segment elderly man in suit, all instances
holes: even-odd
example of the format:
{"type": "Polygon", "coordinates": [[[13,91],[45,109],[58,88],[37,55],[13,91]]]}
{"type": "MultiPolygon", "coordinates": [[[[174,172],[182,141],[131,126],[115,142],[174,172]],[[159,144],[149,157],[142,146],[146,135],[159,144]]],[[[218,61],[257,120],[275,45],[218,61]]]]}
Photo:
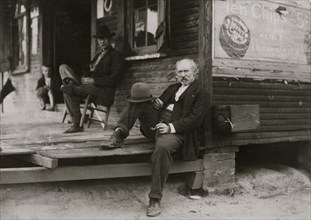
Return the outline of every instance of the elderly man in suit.
{"type": "Polygon", "coordinates": [[[199,134],[202,134],[202,127],[207,111],[208,104],[207,99],[208,94],[206,89],[202,87],[196,78],[198,70],[197,66],[193,60],[189,59],[184,59],[176,62],[176,74],[178,82],[168,87],[159,98],[153,98],[150,93],[150,89],[147,83],[137,83],[132,86],[131,91],[131,95],[128,99],[129,103],[115,127],[114,132],[108,141],[104,141],[101,145],[101,149],[112,149],[122,147],[126,138],[137,119],[139,119],[141,124],[141,133],[150,139],[155,140],[155,148],[151,157],[152,169],[152,173],[151,190],[149,194],[149,206],[147,212],[147,216],[158,216],[161,212],[160,201],[162,197],[163,188],[169,173],[170,166],[173,160],[173,155],[180,152],[184,160],[194,160],[198,158],[200,141],[205,139],[199,134]]]}
{"type": "Polygon", "coordinates": [[[64,85],[62,85],[61,89],[64,94],[64,100],[68,111],[73,123],[72,126],[65,130],[64,133],[71,133],[83,131],[83,127],[80,127],[79,123],[81,118],[80,105],[80,99],[90,94],[97,104],[105,106],[110,106],[113,104],[117,83],[122,77],[124,62],[123,56],[111,46],[111,39],[116,34],[110,31],[107,26],[103,26],[94,37],[96,38],[101,51],[95,56],[91,62],[82,69],[83,75],[81,79],[77,76],[69,66],[65,64],[60,65],[59,70],[64,85]]]}

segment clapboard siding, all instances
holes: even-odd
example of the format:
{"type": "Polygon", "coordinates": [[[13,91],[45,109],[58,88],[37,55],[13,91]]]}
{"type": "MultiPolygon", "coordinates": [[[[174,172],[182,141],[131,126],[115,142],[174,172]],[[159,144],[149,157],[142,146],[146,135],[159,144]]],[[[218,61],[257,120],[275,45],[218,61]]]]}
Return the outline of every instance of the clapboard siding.
{"type": "Polygon", "coordinates": [[[170,13],[171,31],[170,46],[171,52],[171,56],[175,56],[182,55],[186,56],[192,54],[198,54],[198,24],[199,20],[198,16],[199,8],[199,0],[191,1],[187,1],[171,0],[170,3],[171,3],[170,7],[171,9],[170,13]]]}
{"type": "Polygon", "coordinates": [[[242,80],[235,78],[225,78],[213,77],[213,105],[228,105],[232,104],[236,105],[245,104],[259,104],[260,108],[260,129],[256,131],[247,132],[236,134],[225,135],[215,134],[214,139],[214,144],[222,146],[228,144],[242,144],[270,142],[285,140],[304,140],[308,139],[308,131],[310,134],[311,128],[311,85],[307,83],[287,82],[283,81],[279,82],[271,80],[258,81],[250,79],[242,80]],[[270,135],[266,135],[267,131],[270,135]]]}
{"type": "Polygon", "coordinates": [[[142,81],[150,84],[152,94],[156,96],[160,95],[167,86],[175,82],[176,82],[174,69],[176,61],[185,57],[189,57],[197,60],[198,56],[198,12],[199,0],[191,1],[170,0],[170,5],[170,28],[170,48],[168,56],[164,58],[135,61],[126,61],[129,67],[123,80],[119,84],[115,97],[115,101],[111,109],[109,123],[115,123],[126,104],[126,100],[125,98],[129,93],[132,84],[139,81],[142,81]]]}

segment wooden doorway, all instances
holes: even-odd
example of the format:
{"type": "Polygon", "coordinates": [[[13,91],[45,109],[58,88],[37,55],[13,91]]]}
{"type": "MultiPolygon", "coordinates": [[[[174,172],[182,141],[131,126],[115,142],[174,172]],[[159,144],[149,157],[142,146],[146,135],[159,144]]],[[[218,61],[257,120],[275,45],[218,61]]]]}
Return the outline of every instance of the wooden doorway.
{"type": "Polygon", "coordinates": [[[54,9],[53,28],[54,26],[53,37],[54,46],[53,60],[53,64],[55,72],[53,82],[54,80],[54,92],[56,100],[56,103],[63,103],[63,95],[59,88],[62,84],[58,69],[60,65],[65,63],[72,67],[75,72],[79,75],[81,75],[82,66],[89,62],[90,58],[91,26],[91,1],[73,0],[67,0],[65,1],[59,0],[55,2],[54,9]]]}

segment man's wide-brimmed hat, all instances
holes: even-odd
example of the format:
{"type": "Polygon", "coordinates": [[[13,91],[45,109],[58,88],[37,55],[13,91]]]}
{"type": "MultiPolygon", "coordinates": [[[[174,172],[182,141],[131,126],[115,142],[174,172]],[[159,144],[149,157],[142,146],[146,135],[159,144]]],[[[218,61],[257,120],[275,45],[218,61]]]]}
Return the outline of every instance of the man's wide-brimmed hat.
{"type": "Polygon", "coordinates": [[[153,99],[153,98],[150,92],[150,87],[148,84],[141,82],[140,82],[133,84],[133,86],[131,88],[131,95],[127,97],[127,100],[130,102],[145,102],[153,99]]]}
{"type": "Polygon", "coordinates": [[[95,36],[94,34],[93,37],[98,38],[110,38],[114,36],[115,34],[114,32],[110,32],[109,28],[106,25],[99,27],[95,36]]]}

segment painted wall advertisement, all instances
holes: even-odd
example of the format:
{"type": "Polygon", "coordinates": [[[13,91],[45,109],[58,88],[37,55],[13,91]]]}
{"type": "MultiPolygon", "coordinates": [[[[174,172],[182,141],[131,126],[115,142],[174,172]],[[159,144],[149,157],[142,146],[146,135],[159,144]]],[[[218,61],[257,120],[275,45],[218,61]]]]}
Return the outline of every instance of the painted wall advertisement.
{"type": "Polygon", "coordinates": [[[249,1],[241,0],[230,0],[222,1],[216,0],[214,8],[214,58],[225,58],[249,60],[272,61],[300,64],[311,64],[311,48],[310,9],[306,9],[283,4],[266,1],[256,0],[249,1]]]}

